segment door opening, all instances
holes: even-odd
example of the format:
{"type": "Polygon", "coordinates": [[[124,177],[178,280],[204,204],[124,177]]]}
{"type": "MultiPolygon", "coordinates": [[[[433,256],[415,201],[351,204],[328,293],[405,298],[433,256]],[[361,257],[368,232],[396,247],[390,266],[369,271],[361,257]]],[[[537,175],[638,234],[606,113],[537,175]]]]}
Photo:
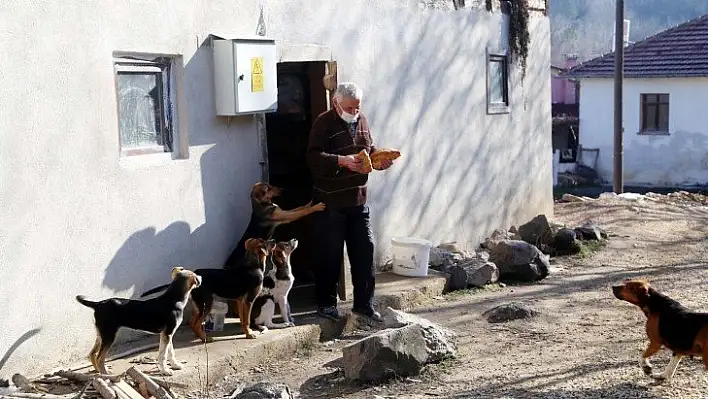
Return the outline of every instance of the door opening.
{"type": "MultiPolygon", "coordinates": [[[[290,209],[304,205],[312,199],[312,179],[306,161],[306,152],[312,123],[319,114],[328,110],[328,94],[323,82],[327,62],[286,62],[277,64],[278,94],[278,112],[266,114],[266,130],[268,150],[269,176],[270,183],[283,189],[281,197],[276,199],[278,205],[284,209],[290,209]]],[[[312,255],[315,247],[312,241],[312,215],[291,223],[279,226],[275,232],[275,239],[282,240],[297,238],[298,248],[291,257],[291,261],[296,286],[312,284],[314,280],[312,255]]]]}

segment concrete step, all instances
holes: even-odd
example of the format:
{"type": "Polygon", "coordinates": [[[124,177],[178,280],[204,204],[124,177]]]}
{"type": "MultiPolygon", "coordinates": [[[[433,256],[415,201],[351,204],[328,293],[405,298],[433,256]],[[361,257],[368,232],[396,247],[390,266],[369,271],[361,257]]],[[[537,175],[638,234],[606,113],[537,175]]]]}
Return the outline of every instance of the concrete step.
{"type": "MultiPolygon", "coordinates": [[[[184,363],[184,369],[175,372],[175,376],[163,377],[167,382],[174,382],[188,385],[191,389],[204,388],[207,380],[211,383],[217,382],[234,370],[247,369],[272,360],[292,356],[300,349],[311,347],[321,341],[329,340],[357,327],[356,318],[351,316],[351,305],[349,301],[340,303],[339,307],[343,316],[341,321],[335,322],[316,317],[312,303],[305,299],[309,296],[293,294],[291,304],[297,326],[285,329],[273,329],[260,335],[255,339],[245,339],[237,319],[227,318],[225,324],[224,331],[209,333],[215,341],[206,345],[197,340],[189,327],[184,326],[179,329],[174,340],[175,351],[177,359],[184,363]]],[[[377,275],[376,298],[375,302],[378,310],[382,311],[388,306],[402,310],[412,309],[430,299],[443,293],[446,281],[445,277],[432,271],[430,276],[422,278],[407,278],[388,273],[377,275]]],[[[153,345],[152,349],[145,349],[124,358],[109,361],[107,364],[111,373],[120,374],[135,364],[141,370],[149,374],[157,372],[156,364],[140,364],[141,359],[148,357],[154,360],[157,356],[158,336],[148,336],[136,341],[115,345],[111,353],[119,354],[127,350],[153,345]]],[[[89,365],[79,370],[90,371],[89,365]]],[[[90,348],[91,343],[87,343],[87,353],[90,348]]]]}

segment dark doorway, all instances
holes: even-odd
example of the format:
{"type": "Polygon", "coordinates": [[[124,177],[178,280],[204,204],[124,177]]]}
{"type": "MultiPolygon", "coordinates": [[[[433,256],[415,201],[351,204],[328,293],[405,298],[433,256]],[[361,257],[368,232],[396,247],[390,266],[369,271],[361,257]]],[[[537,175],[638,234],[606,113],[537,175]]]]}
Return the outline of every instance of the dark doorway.
{"type": "MultiPolygon", "coordinates": [[[[304,205],[312,199],[312,181],[306,161],[306,153],[311,126],[316,116],[327,110],[327,94],[322,81],[325,71],[325,62],[295,62],[291,63],[279,63],[277,67],[278,81],[278,111],[266,115],[266,127],[268,148],[269,178],[270,183],[283,189],[282,197],[276,199],[276,203],[283,209],[290,209],[304,205]]],[[[292,223],[277,227],[274,237],[278,240],[298,239],[299,244],[291,259],[296,285],[312,284],[314,278],[313,271],[312,252],[314,248],[311,236],[312,217],[308,216],[292,223]]]]}

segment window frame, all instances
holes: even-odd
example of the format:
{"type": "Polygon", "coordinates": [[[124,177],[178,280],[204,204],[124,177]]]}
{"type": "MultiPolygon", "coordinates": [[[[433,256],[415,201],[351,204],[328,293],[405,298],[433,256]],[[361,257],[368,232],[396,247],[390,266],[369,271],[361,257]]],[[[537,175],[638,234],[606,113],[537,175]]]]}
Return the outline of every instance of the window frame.
{"type": "Polygon", "coordinates": [[[506,114],[510,113],[510,66],[509,57],[506,52],[487,52],[486,61],[486,86],[487,108],[487,114],[506,114]],[[502,64],[503,83],[502,92],[503,102],[492,102],[492,95],[491,91],[492,85],[492,74],[491,63],[493,62],[498,62],[502,64]]]}
{"type": "Polygon", "coordinates": [[[174,128],[176,124],[174,119],[173,86],[174,82],[173,75],[173,59],[165,56],[123,56],[114,58],[114,71],[118,133],[119,151],[121,157],[149,154],[173,153],[175,136],[174,128]],[[133,73],[158,74],[158,84],[160,88],[159,104],[160,112],[160,133],[163,145],[156,144],[151,146],[138,148],[124,148],[120,130],[120,97],[119,76],[123,73],[133,73]]]}
{"type": "Polygon", "coordinates": [[[640,108],[639,135],[669,135],[670,117],[671,109],[670,104],[671,100],[670,93],[640,93],[640,108]],[[649,107],[655,107],[655,115],[654,126],[649,127],[646,123],[646,119],[649,107]],[[667,109],[665,124],[663,127],[662,125],[661,115],[659,111],[662,105],[665,105],[667,109]],[[655,101],[651,102],[649,100],[650,96],[655,96],[655,101]],[[666,101],[662,101],[662,96],[666,96],[666,101]]]}

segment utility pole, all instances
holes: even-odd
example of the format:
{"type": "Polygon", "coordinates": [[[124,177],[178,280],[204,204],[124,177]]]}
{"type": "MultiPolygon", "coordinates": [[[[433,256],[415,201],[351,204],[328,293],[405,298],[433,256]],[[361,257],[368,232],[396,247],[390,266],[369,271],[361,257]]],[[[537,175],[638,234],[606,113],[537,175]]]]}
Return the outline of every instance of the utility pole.
{"type": "Polygon", "coordinates": [[[623,192],[623,90],[624,39],[624,0],[616,0],[615,41],[615,64],[614,87],[614,168],[613,191],[618,194],[623,192]]]}

